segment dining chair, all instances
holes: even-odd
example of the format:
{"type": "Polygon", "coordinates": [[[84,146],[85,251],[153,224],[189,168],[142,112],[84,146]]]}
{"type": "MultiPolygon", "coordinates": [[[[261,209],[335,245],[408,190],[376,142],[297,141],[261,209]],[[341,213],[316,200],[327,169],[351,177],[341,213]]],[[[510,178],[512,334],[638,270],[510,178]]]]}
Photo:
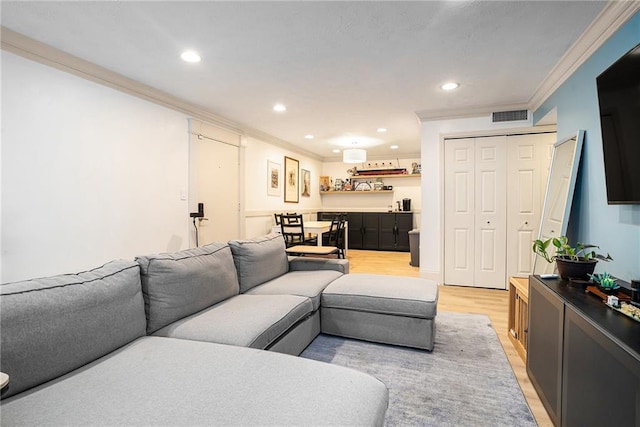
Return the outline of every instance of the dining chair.
{"type": "Polygon", "coordinates": [[[304,230],[304,222],[301,214],[280,214],[280,220],[281,232],[285,240],[286,247],[296,246],[297,245],[317,245],[317,238],[308,238],[304,230]]]}
{"type": "Polygon", "coordinates": [[[344,259],[345,257],[345,241],[344,236],[345,228],[346,214],[337,214],[333,217],[328,236],[328,242],[329,246],[333,246],[338,249],[337,253],[338,257],[344,259]]]}

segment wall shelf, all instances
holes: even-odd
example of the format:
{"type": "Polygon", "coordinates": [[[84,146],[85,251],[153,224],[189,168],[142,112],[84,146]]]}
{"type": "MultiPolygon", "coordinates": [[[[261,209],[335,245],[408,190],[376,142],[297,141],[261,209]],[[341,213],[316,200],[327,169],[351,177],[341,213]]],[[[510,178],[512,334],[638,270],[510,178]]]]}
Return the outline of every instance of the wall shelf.
{"type": "Polygon", "coordinates": [[[326,195],[345,194],[372,194],[389,193],[393,193],[393,190],[352,190],[350,191],[320,191],[321,196],[322,195],[326,195]]]}

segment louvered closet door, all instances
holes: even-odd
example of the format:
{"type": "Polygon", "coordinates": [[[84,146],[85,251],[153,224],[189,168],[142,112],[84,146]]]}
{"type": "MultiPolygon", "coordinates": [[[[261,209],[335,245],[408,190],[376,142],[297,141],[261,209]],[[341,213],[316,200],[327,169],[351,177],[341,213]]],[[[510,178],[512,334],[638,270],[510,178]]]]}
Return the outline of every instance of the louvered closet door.
{"type": "Polygon", "coordinates": [[[506,189],[506,136],[477,138],[475,144],[475,269],[473,286],[506,289],[506,189]]]}
{"type": "Polygon", "coordinates": [[[537,238],[540,222],[552,147],[556,139],[556,133],[517,135],[507,137],[507,208],[507,277],[516,276],[525,277],[532,273],[534,256],[531,249],[533,241],[537,238]]]}
{"type": "Polygon", "coordinates": [[[474,286],[474,223],[475,219],[474,202],[475,168],[475,139],[469,139],[447,140],[444,145],[445,153],[445,188],[444,192],[445,204],[445,226],[444,247],[445,261],[444,282],[448,284],[474,286]]]}

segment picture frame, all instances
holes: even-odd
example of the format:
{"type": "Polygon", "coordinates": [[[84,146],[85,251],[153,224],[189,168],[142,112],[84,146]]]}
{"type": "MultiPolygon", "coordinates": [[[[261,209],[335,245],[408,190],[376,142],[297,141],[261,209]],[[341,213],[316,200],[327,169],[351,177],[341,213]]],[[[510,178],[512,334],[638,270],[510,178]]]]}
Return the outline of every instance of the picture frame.
{"type": "Polygon", "coordinates": [[[301,195],[301,196],[306,197],[310,197],[311,195],[311,175],[310,171],[305,169],[301,169],[300,175],[301,195]]]}
{"type": "Polygon", "coordinates": [[[267,196],[280,196],[281,192],[281,164],[271,161],[267,161],[267,196]]]}
{"type": "Polygon", "coordinates": [[[299,203],[299,161],[290,157],[286,156],[284,158],[284,203],[299,203]]]}
{"type": "Polygon", "coordinates": [[[331,187],[331,181],[330,176],[320,176],[319,181],[319,188],[321,192],[323,192],[330,191],[331,187]]]}

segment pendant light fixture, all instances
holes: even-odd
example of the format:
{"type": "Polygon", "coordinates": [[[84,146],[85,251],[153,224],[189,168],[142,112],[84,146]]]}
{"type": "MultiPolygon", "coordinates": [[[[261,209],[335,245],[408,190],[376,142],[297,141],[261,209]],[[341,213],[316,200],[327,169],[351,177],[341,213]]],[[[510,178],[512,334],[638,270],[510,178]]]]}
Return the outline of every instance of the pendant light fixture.
{"type": "MultiPolygon", "coordinates": [[[[343,163],[364,163],[366,160],[366,150],[357,148],[351,148],[343,150],[343,163]]],[[[351,143],[354,145],[358,145],[357,140],[351,143]]]]}

